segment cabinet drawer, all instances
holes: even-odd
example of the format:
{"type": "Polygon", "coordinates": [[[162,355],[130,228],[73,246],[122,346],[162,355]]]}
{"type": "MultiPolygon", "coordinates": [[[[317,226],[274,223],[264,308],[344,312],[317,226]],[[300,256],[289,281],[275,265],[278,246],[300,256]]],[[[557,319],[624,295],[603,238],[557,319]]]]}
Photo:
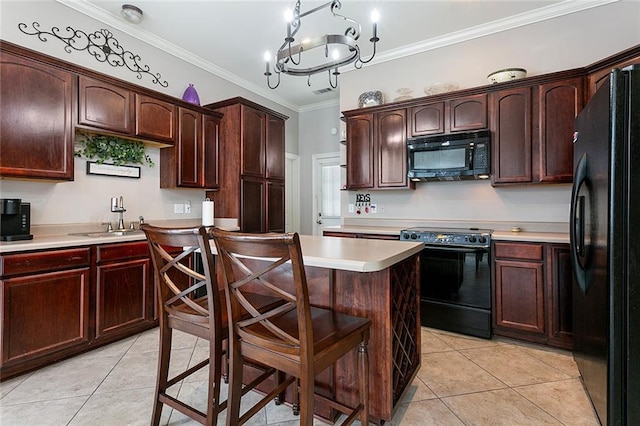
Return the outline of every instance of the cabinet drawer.
{"type": "Polygon", "coordinates": [[[497,258],[522,259],[539,261],[543,261],[543,245],[541,244],[496,242],[494,245],[494,256],[497,258]]]}
{"type": "Polygon", "coordinates": [[[147,242],[145,241],[138,242],[103,245],[97,247],[97,256],[96,261],[98,264],[106,262],[131,259],[133,258],[148,257],[149,255],[147,242]]]}
{"type": "Polygon", "coordinates": [[[0,256],[0,276],[4,277],[23,274],[42,272],[48,272],[52,270],[59,270],[75,268],[89,265],[90,261],[90,247],[83,248],[38,252],[31,252],[27,253],[11,254],[0,256]]]}

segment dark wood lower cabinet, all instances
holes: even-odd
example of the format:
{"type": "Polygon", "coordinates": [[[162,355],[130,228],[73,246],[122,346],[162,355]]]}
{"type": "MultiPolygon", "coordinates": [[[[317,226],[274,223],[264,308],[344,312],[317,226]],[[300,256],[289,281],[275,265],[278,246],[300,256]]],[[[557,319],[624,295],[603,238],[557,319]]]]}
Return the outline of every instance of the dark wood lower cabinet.
{"type": "Polygon", "coordinates": [[[494,269],[493,274],[494,296],[494,334],[535,342],[568,349],[572,349],[571,318],[571,306],[572,272],[570,264],[568,244],[557,244],[522,242],[501,242],[493,242],[494,269]]]}
{"type": "Polygon", "coordinates": [[[98,248],[99,253],[112,252],[115,259],[99,264],[96,269],[95,340],[119,337],[130,334],[153,323],[153,294],[150,264],[146,242],[110,245],[98,248]]]}
{"type": "Polygon", "coordinates": [[[6,379],[131,335],[155,326],[152,281],[152,277],[146,241],[140,241],[64,249],[5,254],[0,256],[0,316],[1,342],[0,380],[6,379]]]}

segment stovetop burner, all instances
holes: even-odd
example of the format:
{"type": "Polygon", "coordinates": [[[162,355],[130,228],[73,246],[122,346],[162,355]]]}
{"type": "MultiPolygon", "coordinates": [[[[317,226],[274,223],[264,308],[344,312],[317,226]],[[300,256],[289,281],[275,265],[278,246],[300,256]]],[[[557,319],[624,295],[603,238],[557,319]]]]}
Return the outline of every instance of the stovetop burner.
{"type": "Polygon", "coordinates": [[[423,242],[427,245],[436,246],[466,247],[489,247],[492,230],[475,228],[441,228],[419,227],[415,227],[402,230],[400,234],[400,239],[406,241],[419,241],[423,242]]]}

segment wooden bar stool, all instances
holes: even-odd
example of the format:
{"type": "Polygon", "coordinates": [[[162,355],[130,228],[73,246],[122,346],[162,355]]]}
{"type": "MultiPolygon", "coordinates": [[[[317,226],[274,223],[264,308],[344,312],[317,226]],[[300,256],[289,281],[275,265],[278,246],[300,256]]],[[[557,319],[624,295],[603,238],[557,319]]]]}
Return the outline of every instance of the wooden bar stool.
{"type": "MultiPolygon", "coordinates": [[[[140,227],[146,234],[154,268],[156,296],[160,330],[158,368],[153,411],[151,425],[159,425],[163,404],[168,405],[201,424],[216,425],[219,413],[227,407],[227,401],[220,402],[220,383],[226,351],[222,347],[228,337],[226,305],[223,300],[223,296],[216,283],[215,265],[207,232],[204,227],[184,228],[160,228],[145,224],[140,227]],[[169,378],[172,336],[172,330],[179,330],[209,341],[209,356],[192,367],[169,378]],[[167,389],[208,365],[209,367],[209,381],[206,413],[199,410],[168,394],[167,389]],[[198,251],[201,255],[204,274],[194,270],[193,254],[198,251]]],[[[281,303],[277,298],[255,295],[248,295],[258,310],[269,309],[281,303]]],[[[260,382],[277,373],[276,369],[270,368],[242,390],[243,394],[252,389],[260,382]]],[[[242,375],[235,378],[242,386],[242,375]]]]}
{"type": "Polygon", "coordinates": [[[370,320],[338,313],[331,310],[310,306],[306,278],[298,234],[244,234],[213,229],[213,233],[219,259],[222,264],[229,323],[229,348],[230,382],[227,412],[227,425],[241,425],[267,403],[269,399],[264,399],[240,417],[241,384],[234,378],[242,376],[243,359],[247,357],[297,378],[299,385],[300,425],[313,425],[314,398],[349,416],[343,424],[348,425],[359,417],[362,425],[368,425],[369,419],[368,402],[368,367],[367,344],[369,338],[370,320]],[[359,400],[354,408],[315,393],[314,377],[352,350],[358,350],[357,363],[359,392],[359,400]],[[247,297],[249,291],[281,298],[283,304],[271,310],[258,311],[247,297]],[[251,315],[243,318],[244,311],[251,315]]]}

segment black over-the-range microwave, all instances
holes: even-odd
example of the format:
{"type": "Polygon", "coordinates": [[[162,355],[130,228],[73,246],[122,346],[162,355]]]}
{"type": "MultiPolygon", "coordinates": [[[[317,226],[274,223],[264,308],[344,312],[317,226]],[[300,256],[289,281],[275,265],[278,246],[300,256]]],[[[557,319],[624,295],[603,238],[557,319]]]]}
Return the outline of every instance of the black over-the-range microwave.
{"type": "Polygon", "coordinates": [[[408,161],[408,179],[415,181],[432,181],[437,180],[444,181],[459,180],[488,179],[490,172],[490,133],[487,129],[482,131],[432,136],[415,137],[407,139],[408,161]]]}

